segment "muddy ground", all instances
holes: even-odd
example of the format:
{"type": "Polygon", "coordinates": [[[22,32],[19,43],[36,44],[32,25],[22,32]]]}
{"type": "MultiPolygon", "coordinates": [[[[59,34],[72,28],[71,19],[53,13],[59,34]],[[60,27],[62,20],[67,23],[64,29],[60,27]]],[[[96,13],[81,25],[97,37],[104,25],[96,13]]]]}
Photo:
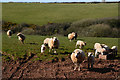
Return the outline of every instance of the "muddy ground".
{"type": "Polygon", "coordinates": [[[29,79],[39,79],[37,78],[46,79],[57,79],[62,78],[71,79],[75,78],[73,79],[93,79],[91,80],[95,79],[110,80],[120,80],[120,59],[118,58],[117,58],[113,60],[101,60],[97,58],[95,58],[95,62],[94,67],[93,69],[88,69],[87,65],[87,61],[81,64],[81,71],[75,71],[73,70],[74,66],[70,58],[68,57],[67,57],[64,59],[59,59],[55,58],[54,60],[48,61],[46,62],[41,60],[37,61],[32,61],[33,58],[36,58],[35,54],[34,56],[28,58],[23,60],[15,61],[12,60],[8,62],[3,59],[2,66],[2,78],[5,79],[22,79],[22,78],[29,79]]]}

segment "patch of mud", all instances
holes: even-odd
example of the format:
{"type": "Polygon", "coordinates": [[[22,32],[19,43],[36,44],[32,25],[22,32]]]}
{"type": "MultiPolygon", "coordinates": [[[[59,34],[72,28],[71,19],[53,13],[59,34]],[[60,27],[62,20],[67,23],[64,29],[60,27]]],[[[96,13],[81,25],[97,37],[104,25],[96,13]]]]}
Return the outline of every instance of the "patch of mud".
{"type": "Polygon", "coordinates": [[[90,79],[104,79],[113,80],[111,79],[116,80],[114,79],[119,80],[120,78],[120,61],[119,59],[111,60],[103,60],[95,59],[95,61],[94,68],[92,69],[88,69],[87,62],[86,60],[85,62],[81,64],[81,71],[75,71],[73,70],[74,66],[71,60],[69,59],[71,58],[67,58],[60,60],[59,61],[56,57],[53,63],[53,59],[52,61],[44,62],[42,60],[36,61],[33,62],[32,59],[35,58],[35,55],[32,55],[26,59],[25,60],[20,62],[21,61],[14,61],[16,62],[12,61],[14,60],[7,62],[3,60],[2,67],[2,73],[3,79],[10,78],[8,79],[25,78],[30,78],[34,79],[37,78],[35,79],[41,78],[43,79],[48,78],[46,79],[52,78],[56,78],[54,79],[60,78],[64,78],[68,79],[75,78],[80,79],[78,78],[87,79],[85,78],[90,79]]]}

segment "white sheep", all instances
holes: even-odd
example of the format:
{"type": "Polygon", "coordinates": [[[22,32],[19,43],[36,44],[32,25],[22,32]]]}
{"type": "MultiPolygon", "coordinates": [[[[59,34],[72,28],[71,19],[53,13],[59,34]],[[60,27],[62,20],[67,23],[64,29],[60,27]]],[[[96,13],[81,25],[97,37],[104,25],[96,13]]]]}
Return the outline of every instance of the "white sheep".
{"type": "Polygon", "coordinates": [[[20,40],[23,45],[24,43],[25,37],[22,33],[18,33],[17,35],[19,40],[20,40]]]}
{"type": "Polygon", "coordinates": [[[84,47],[86,44],[86,42],[79,40],[76,42],[76,49],[78,45],[80,49],[84,47]]]}
{"type": "Polygon", "coordinates": [[[112,52],[114,55],[115,57],[117,54],[117,46],[113,46],[111,47],[112,51],[112,52]]]}
{"type": "Polygon", "coordinates": [[[46,48],[45,44],[42,44],[41,47],[41,53],[45,53],[44,52],[46,48]]]}
{"type": "Polygon", "coordinates": [[[68,33],[68,38],[70,41],[77,38],[77,33],[73,32],[69,34],[68,33]]]}
{"type": "Polygon", "coordinates": [[[72,52],[72,54],[71,54],[71,59],[75,66],[74,68],[75,71],[77,67],[78,67],[78,71],[80,71],[80,65],[85,60],[85,55],[83,51],[79,49],[75,49],[74,52],[72,52]],[[79,66],[79,67],[78,66],[79,66]]]}
{"type": "Polygon", "coordinates": [[[50,38],[48,42],[49,51],[49,53],[51,49],[55,49],[54,53],[56,53],[56,49],[60,48],[59,47],[59,40],[55,37],[51,38],[50,38]]]}
{"type": "Polygon", "coordinates": [[[106,54],[106,49],[104,48],[97,48],[95,51],[95,57],[98,57],[99,54],[103,54],[102,55],[106,54]]]}
{"type": "Polygon", "coordinates": [[[95,50],[99,48],[103,48],[102,47],[100,43],[96,43],[95,42],[94,47],[95,50]]]}
{"type": "Polygon", "coordinates": [[[91,64],[91,68],[93,68],[94,60],[95,62],[94,56],[92,52],[88,52],[88,67],[89,69],[91,64]]]}
{"type": "Polygon", "coordinates": [[[10,30],[7,31],[7,35],[10,39],[12,35],[12,31],[10,30]]]}
{"type": "Polygon", "coordinates": [[[48,46],[48,43],[51,38],[46,38],[43,43],[47,46],[48,46]]]}

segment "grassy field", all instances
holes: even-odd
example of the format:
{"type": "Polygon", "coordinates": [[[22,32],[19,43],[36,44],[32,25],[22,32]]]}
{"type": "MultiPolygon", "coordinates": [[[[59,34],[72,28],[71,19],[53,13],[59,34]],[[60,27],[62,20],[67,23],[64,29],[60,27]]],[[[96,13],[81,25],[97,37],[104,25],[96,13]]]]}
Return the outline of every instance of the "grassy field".
{"type": "MultiPolygon", "coordinates": [[[[47,48],[45,52],[43,56],[40,51],[40,47],[43,42],[43,41],[46,37],[50,37],[52,36],[47,36],[31,35],[26,35],[25,45],[24,43],[24,45],[19,42],[15,33],[11,38],[7,38],[9,37],[5,34],[4,33],[2,37],[3,42],[2,45],[3,43],[2,48],[3,52],[7,53],[8,54],[13,54],[17,57],[21,57],[21,58],[26,54],[32,53],[37,54],[38,58],[37,56],[36,60],[51,60],[53,56],[54,57],[58,57],[60,58],[68,56],[69,53],[72,53],[75,48],[75,42],[76,42],[75,40],[71,42],[66,38],[68,37],[61,36],[57,36],[60,41],[60,46],[58,50],[57,51],[58,55],[52,55],[51,56],[52,52],[49,53],[47,48]]],[[[89,37],[80,37],[77,39],[82,40],[87,42],[87,44],[83,49],[85,52],[92,51],[94,43],[97,42],[103,43],[107,44],[110,48],[111,47],[114,45],[118,46],[118,38],[105,38],[89,37]]],[[[6,56],[6,59],[7,60],[10,60],[8,59],[7,58],[6,56]]]]}
{"type": "Polygon", "coordinates": [[[118,16],[118,3],[104,4],[105,3],[95,4],[48,4],[32,3],[3,3],[2,6],[2,19],[6,21],[9,21],[19,23],[26,23],[42,25],[47,23],[50,22],[71,22],[83,19],[93,18],[91,19],[101,18],[110,17],[114,17],[118,16]]]}

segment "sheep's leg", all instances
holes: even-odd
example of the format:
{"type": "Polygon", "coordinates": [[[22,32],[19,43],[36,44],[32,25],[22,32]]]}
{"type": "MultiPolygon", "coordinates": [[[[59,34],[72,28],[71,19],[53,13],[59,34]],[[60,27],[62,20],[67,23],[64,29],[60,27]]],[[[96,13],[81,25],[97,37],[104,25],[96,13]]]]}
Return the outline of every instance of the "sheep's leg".
{"type": "Polygon", "coordinates": [[[49,53],[51,50],[52,49],[49,49],[49,53]]]}
{"type": "Polygon", "coordinates": [[[104,55],[103,51],[101,54],[102,55],[104,55]]]}
{"type": "Polygon", "coordinates": [[[81,49],[81,46],[78,47],[81,49]]]}
{"type": "Polygon", "coordinates": [[[80,65],[79,63],[78,71],[80,71],[80,65]]]}
{"type": "Polygon", "coordinates": [[[115,57],[117,55],[117,51],[115,51],[115,57]]]}
{"type": "Polygon", "coordinates": [[[82,46],[80,44],[79,48],[82,49],[82,46]]]}
{"type": "Polygon", "coordinates": [[[24,41],[22,41],[22,44],[24,44],[24,41]]]}
{"type": "Polygon", "coordinates": [[[56,53],[56,49],[55,48],[54,53],[56,53]]]}
{"type": "Polygon", "coordinates": [[[23,41],[19,41],[22,43],[23,45],[23,41]]]}
{"type": "Polygon", "coordinates": [[[54,49],[51,50],[54,51],[54,49]]]}
{"type": "Polygon", "coordinates": [[[97,57],[97,49],[95,52],[95,57],[97,57]]]}
{"type": "Polygon", "coordinates": [[[91,69],[93,69],[93,62],[91,65],[91,69]]]}
{"type": "Polygon", "coordinates": [[[76,70],[77,66],[78,66],[76,62],[75,65],[74,70],[76,70]]]}
{"type": "Polygon", "coordinates": [[[76,49],[77,47],[77,43],[75,47],[76,49]]]}
{"type": "Polygon", "coordinates": [[[88,62],[88,70],[90,68],[90,64],[88,62]]]}

